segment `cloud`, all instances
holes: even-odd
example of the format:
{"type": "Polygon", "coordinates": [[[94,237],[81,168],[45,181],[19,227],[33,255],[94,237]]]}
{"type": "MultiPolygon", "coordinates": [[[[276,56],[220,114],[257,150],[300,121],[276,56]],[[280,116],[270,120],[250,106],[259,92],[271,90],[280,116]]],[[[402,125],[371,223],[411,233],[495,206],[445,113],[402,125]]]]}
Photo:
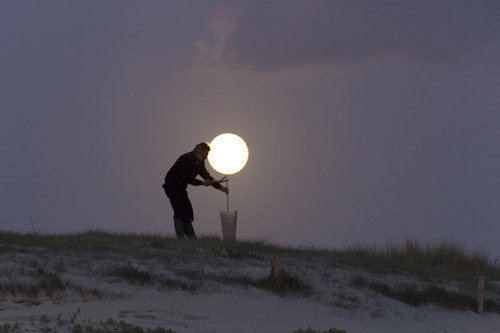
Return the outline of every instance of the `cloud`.
{"type": "Polygon", "coordinates": [[[486,43],[500,38],[500,3],[495,1],[467,1],[453,0],[431,1],[333,1],[325,0],[309,1],[305,0],[265,1],[250,1],[239,7],[223,7],[214,14],[211,28],[215,38],[213,43],[203,41],[199,43],[200,49],[199,63],[225,67],[250,68],[261,71],[267,71],[297,68],[309,64],[329,64],[340,65],[357,63],[384,56],[392,56],[421,61],[446,61],[486,43]]]}
{"type": "Polygon", "coordinates": [[[201,40],[198,42],[199,54],[197,61],[199,65],[208,65],[216,63],[222,58],[225,57],[226,49],[225,49],[227,41],[233,36],[236,30],[236,21],[241,12],[241,8],[237,6],[222,6],[216,10],[210,23],[210,27],[215,41],[211,44],[205,41],[201,40]]]}

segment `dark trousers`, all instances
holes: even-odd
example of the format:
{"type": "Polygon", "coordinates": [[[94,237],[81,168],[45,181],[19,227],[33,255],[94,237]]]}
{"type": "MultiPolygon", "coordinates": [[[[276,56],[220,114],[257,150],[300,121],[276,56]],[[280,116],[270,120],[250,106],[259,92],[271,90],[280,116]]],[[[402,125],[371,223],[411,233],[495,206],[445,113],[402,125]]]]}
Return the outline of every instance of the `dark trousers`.
{"type": "Polygon", "coordinates": [[[174,223],[176,235],[178,239],[195,239],[196,237],[192,224],[193,223],[189,220],[183,220],[178,218],[174,218],[174,223]]]}
{"type": "Polygon", "coordinates": [[[192,224],[193,219],[194,219],[192,206],[187,193],[185,187],[173,186],[174,185],[168,186],[165,184],[161,187],[163,187],[166,194],[169,199],[171,204],[174,211],[174,222],[175,232],[178,239],[192,239],[196,238],[196,236],[192,224]]]}
{"type": "Polygon", "coordinates": [[[174,211],[174,218],[185,220],[192,222],[194,220],[193,209],[190,201],[185,187],[173,186],[174,185],[167,186],[165,183],[163,186],[165,193],[169,199],[172,207],[174,211]]]}

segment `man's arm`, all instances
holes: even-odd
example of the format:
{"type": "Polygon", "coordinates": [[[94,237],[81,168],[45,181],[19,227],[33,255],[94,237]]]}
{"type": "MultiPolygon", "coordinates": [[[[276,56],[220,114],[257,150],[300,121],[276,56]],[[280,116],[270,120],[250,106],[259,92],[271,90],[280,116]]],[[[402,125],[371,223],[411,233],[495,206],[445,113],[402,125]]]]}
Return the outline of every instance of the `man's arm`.
{"type": "Polygon", "coordinates": [[[203,181],[203,185],[207,185],[206,186],[210,185],[217,189],[221,189],[221,187],[220,182],[216,181],[209,173],[206,169],[204,163],[200,171],[200,176],[206,181],[203,181]]]}
{"type": "Polygon", "coordinates": [[[188,181],[188,185],[189,184],[194,186],[205,185],[204,182],[198,179],[194,178],[194,179],[188,181]]]}
{"type": "Polygon", "coordinates": [[[203,185],[207,186],[211,185],[213,187],[226,193],[227,194],[229,193],[228,188],[220,184],[220,180],[215,180],[209,173],[206,169],[204,165],[203,165],[201,170],[200,172],[200,176],[204,179],[203,184],[203,185]]]}

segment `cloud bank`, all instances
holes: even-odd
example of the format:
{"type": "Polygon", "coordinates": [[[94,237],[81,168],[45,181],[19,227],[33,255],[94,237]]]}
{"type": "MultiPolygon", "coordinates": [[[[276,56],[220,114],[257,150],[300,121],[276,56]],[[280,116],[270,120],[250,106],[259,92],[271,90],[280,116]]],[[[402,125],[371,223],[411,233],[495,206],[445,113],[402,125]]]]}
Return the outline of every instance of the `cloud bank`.
{"type": "Polygon", "coordinates": [[[300,0],[280,1],[250,1],[239,7],[224,7],[215,12],[211,26],[215,42],[200,41],[200,55],[198,61],[210,65],[239,68],[250,68],[261,71],[292,69],[309,64],[325,64],[342,65],[362,62],[385,56],[391,56],[425,62],[446,61],[500,38],[500,3],[495,1],[456,1],[452,0],[434,1],[329,1],[325,0],[313,1],[300,0]]]}

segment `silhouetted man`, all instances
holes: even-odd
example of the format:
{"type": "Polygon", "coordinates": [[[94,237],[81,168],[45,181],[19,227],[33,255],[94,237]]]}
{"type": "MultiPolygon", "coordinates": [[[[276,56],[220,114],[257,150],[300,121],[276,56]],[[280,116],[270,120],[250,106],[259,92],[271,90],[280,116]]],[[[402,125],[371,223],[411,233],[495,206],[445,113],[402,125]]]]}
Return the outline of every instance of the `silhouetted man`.
{"type": "Polygon", "coordinates": [[[194,218],[192,205],[188,197],[187,188],[188,184],[196,186],[202,185],[206,186],[210,185],[228,194],[228,189],[220,184],[220,180],[215,180],[207,171],[204,163],[210,150],[209,143],[203,142],[196,145],[193,151],[187,153],[180,156],[165,176],[165,182],[162,187],[164,188],[165,192],[169,199],[174,211],[174,223],[176,235],[178,239],[191,238],[195,238],[195,233],[192,224],[194,218]],[[196,179],[199,174],[204,180],[196,179]]]}

